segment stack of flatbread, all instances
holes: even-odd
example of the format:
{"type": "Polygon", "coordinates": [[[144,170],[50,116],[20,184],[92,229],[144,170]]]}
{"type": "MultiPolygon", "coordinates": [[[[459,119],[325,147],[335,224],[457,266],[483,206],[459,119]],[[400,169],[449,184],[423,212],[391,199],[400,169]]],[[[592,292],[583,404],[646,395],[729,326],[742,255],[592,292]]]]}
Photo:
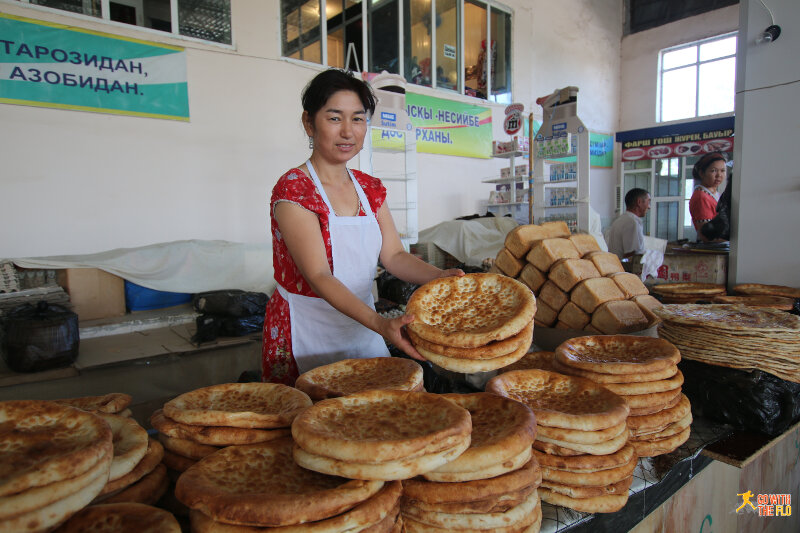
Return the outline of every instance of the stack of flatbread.
{"type": "Polygon", "coordinates": [[[167,468],[175,472],[183,472],[199,460],[227,446],[252,444],[289,436],[292,422],[298,413],[313,403],[304,392],[284,385],[268,383],[230,383],[201,388],[183,394],[166,403],[162,409],[154,412],[149,421],[159,433],[158,437],[165,450],[163,460],[167,468]]]}
{"type": "Polygon", "coordinates": [[[792,382],[800,382],[800,317],[773,309],[724,304],[700,305],[689,304],[685,305],[667,305],[657,311],[664,321],[659,328],[659,336],[675,344],[680,350],[683,357],[709,364],[744,369],[756,368],[792,382]]]}
{"type": "Polygon", "coordinates": [[[695,303],[699,301],[711,301],[714,297],[726,294],[726,290],[725,285],[719,284],[692,282],[681,282],[679,283],[664,283],[652,286],[651,291],[661,297],[661,301],[666,304],[685,303],[695,303]]]}
{"type": "Polygon", "coordinates": [[[766,295],[720,295],[713,298],[711,303],[726,304],[737,304],[760,308],[769,308],[787,311],[793,310],[795,299],[786,297],[766,295]]]}
{"type": "Polygon", "coordinates": [[[133,398],[130,395],[122,393],[110,393],[102,396],[93,396],[54,400],[58,403],[69,405],[87,411],[101,413],[113,414],[125,417],[129,417],[133,414],[129,408],[133,398]]]}
{"type": "Polygon", "coordinates": [[[794,299],[800,299],[800,288],[797,288],[784,286],[753,283],[739,284],[733,287],[733,293],[740,295],[757,295],[782,297],[794,299]]]}
{"type": "Polygon", "coordinates": [[[172,514],[162,509],[139,503],[115,503],[111,504],[102,504],[86,507],[71,517],[67,522],[57,529],[55,533],[181,533],[180,525],[172,514]]]}
{"type": "Polygon", "coordinates": [[[558,372],[590,379],[624,398],[630,408],[627,424],[630,431],[630,441],[639,457],[650,457],[671,452],[689,439],[692,418],[689,401],[682,393],[683,376],[676,366],[682,356],[674,345],[662,339],[647,337],[625,336],[588,336],[570,339],[557,347],[555,353],[555,364],[558,372]]]}
{"type": "Polygon", "coordinates": [[[321,401],[297,415],[292,425],[292,434],[295,441],[294,458],[300,466],[318,472],[352,479],[389,481],[406,479],[434,470],[459,457],[469,446],[472,427],[469,411],[440,396],[428,393],[382,390],[374,390],[321,401]]]}
{"type": "Polygon", "coordinates": [[[399,514],[399,501],[402,489],[401,482],[366,481],[346,479],[310,471],[295,464],[292,457],[293,441],[287,437],[257,444],[228,447],[199,461],[180,476],[176,486],[176,497],[191,509],[190,516],[193,533],[270,531],[275,527],[277,531],[331,533],[360,532],[385,533],[402,531],[402,521],[399,514]]]}
{"type": "Polygon", "coordinates": [[[628,333],[645,329],[660,321],[651,311],[660,305],[637,276],[625,272],[616,254],[601,251],[594,237],[588,234],[571,235],[565,222],[549,222],[541,225],[524,225],[516,227],[507,235],[504,248],[499,253],[494,263],[499,271],[524,283],[533,291],[537,299],[536,325],[605,334],[628,333]]]}
{"type": "Polygon", "coordinates": [[[538,532],[541,521],[541,511],[537,490],[542,478],[531,448],[536,432],[536,422],[533,412],[523,404],[488,393],[471,394],[448,394],[443,396],[470,412],[472,423],[472,435],[470,447],[454,461],[414,479],[404,481],[405,490],[401,510],[407,531],[517,531],[538,532]]]}
{"type": "Polygon", "coordinates": [[[408,359],[391,357],[379,357],[362,359],[347,359],[313,369],[299,376],[295,384],[296,388],[304,392],[314,401],[344,396],[368,390],[391,390],[424,391],[423,374],[422,367],[414,361],[408,359]]]}
{"type": "Polygon", "coordinates": [[[627,504],[628,494],[637,460],[633,447],[628,442],[628,430],[625,422],[630,409],[623,398],[589,380],[541,370],[521,370],[504,373],[491,379],[485,390],[527,404],[535,413],[538,427],[533,452],[541,468],[542,480],[539,495],[542,501],[584,512],[594,513],[615,512],[627,504]]]}
{"type": "Polygon", "coordinates": [[[557,371],[554,366],[553,361],[554,352],[548,351],[535,351],[527,353],[521,360],[500,370],[501,373],[518,370],[537,369],[551,371],[557,371]]]}
{"type": "Polygon", "coordinates": [[[107,482],[113,459],[112,431],[106,422],[94,414],[54,402],[38,401],[0,401],[0,533],[32,533],[49,531],[91,502],[100,492],[107,482]]]}
{"type": "Polygon", "coordinates": [[[498,274],[468,274],[462,277],[438,278],[417,289],[409,300],[406,311],[416,319],[406,327],[412,343],[421,355],[439,367],[455,372],[468,373],[495,370],[516,362],[528,351],[532,342],[536,301],[530,289],[520,282],[498,274]]]}

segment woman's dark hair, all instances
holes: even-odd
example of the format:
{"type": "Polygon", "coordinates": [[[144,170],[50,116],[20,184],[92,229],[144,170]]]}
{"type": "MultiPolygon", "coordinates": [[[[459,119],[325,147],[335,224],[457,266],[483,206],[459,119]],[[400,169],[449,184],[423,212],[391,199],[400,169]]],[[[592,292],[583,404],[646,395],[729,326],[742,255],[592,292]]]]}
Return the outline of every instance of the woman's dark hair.
{"type": "Polygon", "coordinates": [[[301,96],[302,107],[312,121],[315,115],[335,93],[343,90],[355,92],[366,110],[370,115],[375,111],[376,100],[369,85],[365,82],[358,79],[348,72],[338,69],[330,69],[320,73],[309,82],[304,89],[301,96]]]}
{"type": "Polygon", "coordinates": [[[715,162],[721,160],[727,163],[727,159],[723,153],[719,152],[712,152],[701,157],[694,165],[692,172],[693,179],[697,181],[702,181],[702,176],[710,165],[715,162]]]}

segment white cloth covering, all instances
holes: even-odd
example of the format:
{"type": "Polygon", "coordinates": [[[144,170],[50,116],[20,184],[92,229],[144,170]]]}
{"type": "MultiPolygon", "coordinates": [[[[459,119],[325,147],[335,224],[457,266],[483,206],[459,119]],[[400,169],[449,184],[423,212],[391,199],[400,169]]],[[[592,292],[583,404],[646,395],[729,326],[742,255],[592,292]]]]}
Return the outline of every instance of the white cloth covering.
{"type": "Polygon", "coordinates": [[[509,231],[519,224],[510,217],[487,217],[470,220],[459,220],[447,221],[421,231],[419,235],[419,243],[431,242],[460,261],[470,266],[481,266],[483,260],[487,258],[494,259],[499,251],[503,248],[505,239],[509,231]]]}

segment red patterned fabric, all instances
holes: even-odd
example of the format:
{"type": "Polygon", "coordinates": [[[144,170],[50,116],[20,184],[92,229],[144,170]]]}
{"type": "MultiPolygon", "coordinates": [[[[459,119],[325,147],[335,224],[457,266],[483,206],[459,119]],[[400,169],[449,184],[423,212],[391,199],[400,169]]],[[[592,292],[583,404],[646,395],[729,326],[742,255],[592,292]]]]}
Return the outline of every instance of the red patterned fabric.
{"type": "MultiPolygon", "coordinates": [[[[329,223],[329,211],[323,199],[317,190],[312,179],[297,168],[290,170],[280,178],[273,189],[270,204],[270,214],[273,245],[273,265],[276,282],[285,288],[287,292],[313,297],[318,297],[313,291],[296,266],[283,240],[274,216],[274,207],[278,202],[285,201],[295,203],[317,215],[329,265],[333,271],[329,223]]],[[[292,355],[291,328],[289,308],[288,302],[276,290],[267,305],[263,334],[262,365],[262,381],[293,385],[299,374],[297,366],[292,355]]],[[[352,170],[354,176],[363,189],[372,210],[375,215],[386,199],[386,190],[380,180],[356,170],[352,170]]],[[[363,205],[358,216],[366,216],[363,205]]]]}
{"type": "Polygon", "coordinates": [[[689,202],[689,208],[691,217],[696,230],[699,232],[701,227],[708,221],[712,219],[716,216],[717,199],[708,192],[700,188],[695,189],[689,202]]]}

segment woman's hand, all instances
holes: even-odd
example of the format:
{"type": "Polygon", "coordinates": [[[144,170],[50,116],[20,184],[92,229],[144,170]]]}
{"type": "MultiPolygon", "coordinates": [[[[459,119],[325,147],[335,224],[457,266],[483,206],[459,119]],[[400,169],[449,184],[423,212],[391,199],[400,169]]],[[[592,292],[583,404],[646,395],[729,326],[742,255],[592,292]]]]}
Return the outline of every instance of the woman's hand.
{"type": "Polygon", "coordinates": [[[442,278],[447,277],[456,276],[460,277],[465,275],[465,273],[460,269],[456,268],[452,268],[450,269],[442,270],[440,276],[439,274],[438,278],[442,278]]]}
{"type": "Polygon", "coordinates": [[[414,321],[413,315],[404,315],[398,318],[390,319],[382,318],[379,327],[378,333],[387,341],[395,346],[414,359],[425,361],[426,359],[418,353],[411,343],[407,335],[402,328],[414,321]]]}

